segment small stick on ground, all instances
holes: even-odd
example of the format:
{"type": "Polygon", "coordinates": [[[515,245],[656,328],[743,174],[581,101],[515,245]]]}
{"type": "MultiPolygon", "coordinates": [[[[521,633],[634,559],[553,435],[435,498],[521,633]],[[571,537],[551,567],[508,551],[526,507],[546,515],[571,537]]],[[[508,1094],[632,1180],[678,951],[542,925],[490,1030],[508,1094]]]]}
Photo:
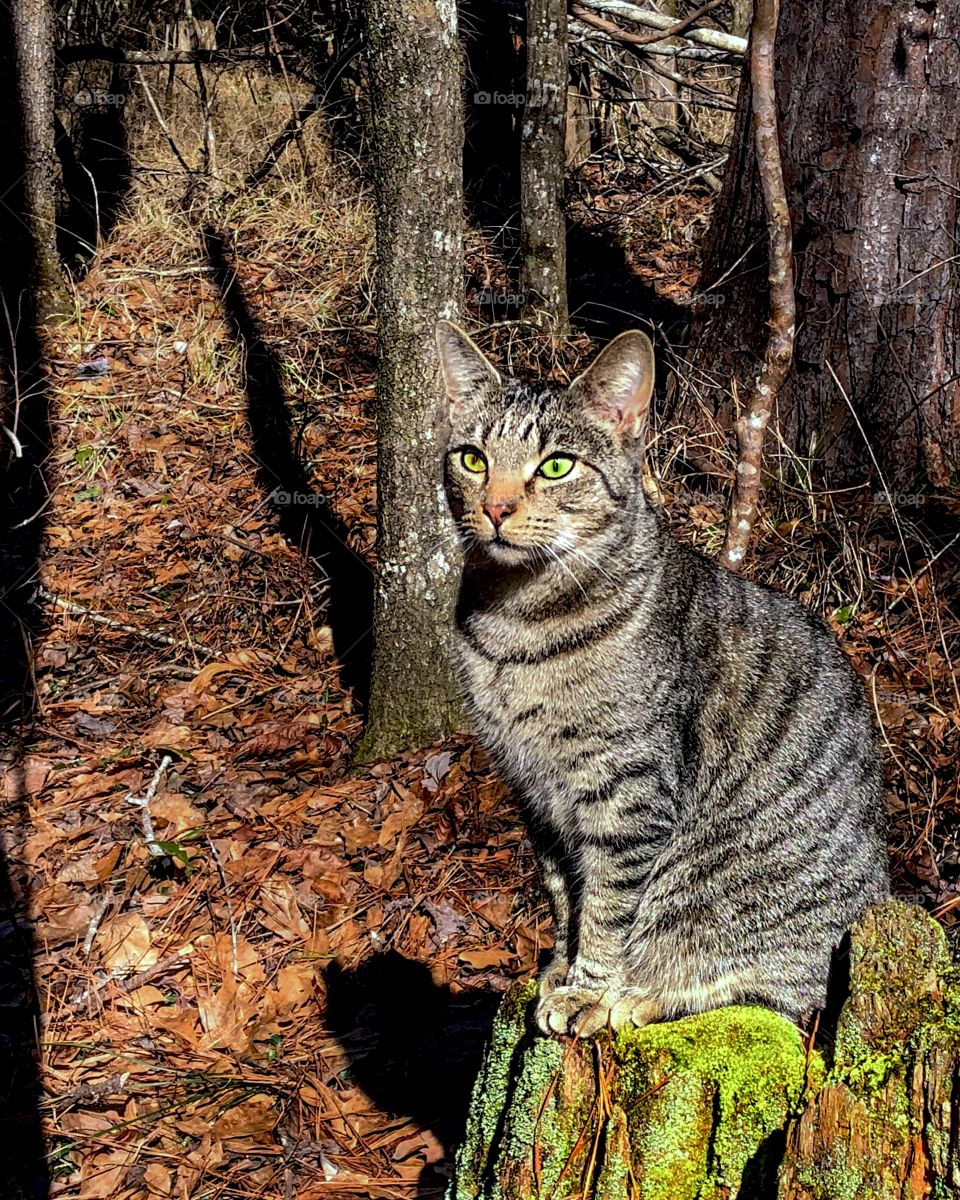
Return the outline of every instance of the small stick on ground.
{"type": "Polygon", "coordinates": [[[188,640],[179,640],[165,634],[140,628],[117,620],[56,595],[41,585],[37,590],[38,595],[68,614],[84,618],[112,629],[118,630],[155,644],[190,650],[196,654],[215,658],[218,652],[214,649],[188,640]]]}
{"type": "Polygon", "coordinates": [[[747,405],[736,424],[739,453],[721,563],[731,571],[740,571],[758,514],[764,434],[779,391],[793,358],[796,315],[792,257],[792,227],[784,185],[779,142],[775,85],[775,42],[780,0],[756,0],[750,43],[750,64],[755,147],[768,229],[770,302],[769,331],[762,367],[747,405]]]}
{"type": "Polygon", "coordinates": [[[106,913],[114,899],[113,891],[111,890],[100,897],[94,908],[82,947],[83,956],[88,956],[91,952],[99,928],[106,913]]]}
{"type": "Polygon", "coordinates": [[[237,928],[230,897],[230,887],[220,854],[212,838],[208,834],[207,841],[217,869],[223,889],[224,900],[227,910],[231,941],[233,976],[235,981],[239,979],[238,940],[237,928]]]}
{"type": "Polygon", "coordinates": [[[146,791],[141,798],[129,793],[125,798],[126,802],[141,809],[141,820],[146,847],[150,855],[154,857],[166,857],[166,852],[158,843],[156,839],[149,806],[155,796],[163,775],[167,768],[173,761],[172,755],[164,755],[146,791]]]}

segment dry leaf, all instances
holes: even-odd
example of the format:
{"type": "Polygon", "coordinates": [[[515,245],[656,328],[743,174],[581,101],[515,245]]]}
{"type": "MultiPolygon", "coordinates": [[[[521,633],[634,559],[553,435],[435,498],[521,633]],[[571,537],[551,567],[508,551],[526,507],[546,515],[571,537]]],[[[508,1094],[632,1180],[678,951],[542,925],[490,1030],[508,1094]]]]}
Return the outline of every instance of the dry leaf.
{"type": "Polygon", "coordinates": [[[170,1195],[172,1188],[172,1182],[170,1170],[157,1162],[150,1162],[144,1170],[144,1182],[152,1194],[162,1196],[170,1195]]]}
{"type": "Polygon", "coordinates": [[[212,1128],[213,1135],[223,1139],[246,1138],[256,1139],[261,1142],[271,1140],[278,1116],[273,1097],[261,1094],[249,1097],[225,1110],[215,1121],[212,1128]]]}
{"type": "Polygon", "coordinates": [[[105,966],[110,970],[117,973],[140,972],[158,962],[159,952],[152,946],[150,931],[143,916],[133,913],[123,913],[106,922],[101,934],[100,953],[105,966]]]}
{"type": "Polygon", "coordinates": [[[459,957],[460,961],[476,970],[492,967],[505,965],[514,957],[511,951],[505,947],[496,947],[491,949],[460,952],[459,957]]]}

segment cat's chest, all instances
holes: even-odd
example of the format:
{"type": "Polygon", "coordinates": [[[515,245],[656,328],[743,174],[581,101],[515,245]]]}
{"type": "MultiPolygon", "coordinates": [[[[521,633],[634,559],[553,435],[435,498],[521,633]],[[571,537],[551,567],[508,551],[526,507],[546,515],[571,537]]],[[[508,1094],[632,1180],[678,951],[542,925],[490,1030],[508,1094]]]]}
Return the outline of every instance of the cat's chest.
{"type": "Polygon", "coordinates": [[[493,655],[498,641],[493,637],[479,649],[464,638],[460,644],[465,689],[477,734],[504,774],[531,798],[544,791],[556,794],[574,783],[570,766],[584,740],[602,731],[596,726],[616,723],[617,717],[601,676],[590,670],[588,664],[566,655],[540,657],[531,653],[527,662],[521,655],[493,655]]]}

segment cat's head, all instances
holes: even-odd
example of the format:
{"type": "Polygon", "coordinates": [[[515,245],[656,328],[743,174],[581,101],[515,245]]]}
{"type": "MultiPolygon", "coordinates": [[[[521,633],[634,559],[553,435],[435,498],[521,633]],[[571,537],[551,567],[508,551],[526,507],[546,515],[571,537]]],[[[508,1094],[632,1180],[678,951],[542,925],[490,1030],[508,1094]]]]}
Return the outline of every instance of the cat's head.
{"type": "Polygon", "coordinates": [[[589,561],[644,505],[640,480],[643,441],[654,382],[654,353],[649,339],[638,330],[621,334],[566,388],[551,384],[526,385],[500,373],[460,328],[444,320],[437,325],[437,338],[448,404],[445,478],[448,503],[464,542],[482,547],[501,565],[531,565],[569,555],[589,561]]]}

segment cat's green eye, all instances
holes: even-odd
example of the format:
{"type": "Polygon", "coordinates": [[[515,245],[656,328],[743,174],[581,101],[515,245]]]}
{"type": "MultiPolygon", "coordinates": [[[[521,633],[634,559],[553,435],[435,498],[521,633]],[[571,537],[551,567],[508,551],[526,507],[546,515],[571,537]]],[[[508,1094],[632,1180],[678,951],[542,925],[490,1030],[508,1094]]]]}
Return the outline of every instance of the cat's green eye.
{"type": "Polygon", "coordinates": [[[565,478],[573,469],[576,462],[575,458],[563,455],[555,455],[543,461],[540,465],[537,473],[547,479],[554,480],[565,478]]]}
{"type": "Polygon", "coordinates": [[[464,450],[461,455],[461,461],[466,470],[472,473],[481,473],[485,472],[487,464],[483,455],[471,450],[464,450]]]}

